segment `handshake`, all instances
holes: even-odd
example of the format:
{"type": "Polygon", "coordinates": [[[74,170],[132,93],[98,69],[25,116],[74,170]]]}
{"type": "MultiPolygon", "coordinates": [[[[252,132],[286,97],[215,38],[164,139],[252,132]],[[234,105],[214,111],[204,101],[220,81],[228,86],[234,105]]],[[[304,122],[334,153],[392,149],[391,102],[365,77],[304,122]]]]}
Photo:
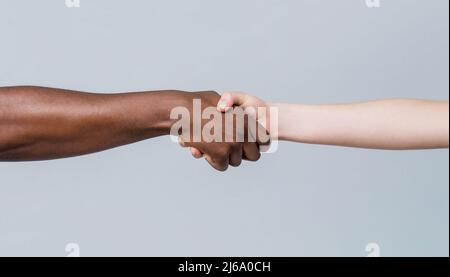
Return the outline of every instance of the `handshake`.
{"type": "Polygon", "coordinates": [[[312,105],[281,103],[268,103],[246,93],[226,93],[221,96],[215,92],[205,92],[161,91],[128,93],[100,94],[49,88],[48,87],[0,87],[0,161],[30,161],[56,159],[88,154],[163,135],[177,136],[182,147],[190,147],[192,155],[196,158],[204,157],[213,168],[223,172],[230,166],[239,166],[243,160],[256,161],[273,140],[284,140],[303,143],[379,149],[416,149],[449,148],[449,101],[393,99],[334,105],[312,105]]]}
{"type": "Polygon", "coordinates": [[[271,142],[271,130],[275,133],[277,121],[275,108],[270,109],[263,101],[242,93],[226,93],[221,96],[215,92],[201,92],[192,94],[192,102],[186,105],[173,108],[169,118],[179,120],[172,125],[170,133],[173,136],[178,136],[178,141],[181,146],[190,148],[192,155],[196,158],[204,158],[214,168],[220,171],[225,171],[229,166],[238,167],[243,160],[256,161],[260,159],[261,151],[265,151],[271,142]]]}

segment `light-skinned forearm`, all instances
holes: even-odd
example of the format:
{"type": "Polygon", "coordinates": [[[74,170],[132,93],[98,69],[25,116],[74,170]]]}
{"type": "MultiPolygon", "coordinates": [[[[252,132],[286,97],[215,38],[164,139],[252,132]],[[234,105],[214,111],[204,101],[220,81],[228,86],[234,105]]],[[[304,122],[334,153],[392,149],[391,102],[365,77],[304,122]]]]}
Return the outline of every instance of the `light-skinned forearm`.
{"type": "Polygon", "coordinates": [[[416,149],[447,148],[449,143],[449,106],[448,101],[435,101],[399,99],[397,100],[382,100],[351,104],[329,105],[299,105],[274,103],[269,105],[278,108],[279,118],[278,123],[279,139],[306,143],[382,149],[416,149]]]}

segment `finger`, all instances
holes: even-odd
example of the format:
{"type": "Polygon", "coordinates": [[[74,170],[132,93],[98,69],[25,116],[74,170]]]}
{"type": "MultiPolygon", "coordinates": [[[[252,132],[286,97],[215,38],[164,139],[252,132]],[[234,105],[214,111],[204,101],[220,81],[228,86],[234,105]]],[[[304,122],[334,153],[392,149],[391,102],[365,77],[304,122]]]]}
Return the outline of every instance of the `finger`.
{"type": "Polygon", "coordinates": [[[194,147],[192,147],[190,148],[192,156],[197,159],[201,158],[203,157],[203,153],[198,149],[194,147]]]}
{"type": "Polygon", "coordinates": [[[178,142],[181,147],[188,147],[188,146],[184,140],[183,140],[181,136],[178,136],[178,142]]]}
{"type": "Polygon", "coordinates": [[[230,154],[229,163],[230,165],[234,167],[237,167],[241,164],[243,155],[243,151],[241,147],[240,147],[236,150],[231,152],[233,153],[230,154]]]}
{"type": "Polygon", "coordinates": [[[262,145],[266,146],[271,144],[271,137],[269,133],[265,127],[264,127],[259,123],[257,123],[257,129],[255,134],[253,134],[255,139],[258,144],[258,145],[262,145]]]}
{"type": "Polygon", "coordinates": [[[210,156],[205,154],[205,158],[210,165],[215,169],[219,171],[226,171],[228,167],[229,163],[228,158],[224,158],[223,160],[219,161],[215,159],[210,156]]]}
{"type": "Polygon", "coordinates": [[[251,161],[258,161],[261,155],[258,147],[256,143],[245,142],[243,146],[243,152],[245,159],[251,161]]]}
{"type": "Polygon", "coordinates": [[[236,106],[240,106],[244,104],[246,98],[246,94],[237,92],[227,92],[229,93],[224,93],[218,103],[217,107],[218,111],[223,112],[224,112],[228,111],[231,107],[236,106]]]}

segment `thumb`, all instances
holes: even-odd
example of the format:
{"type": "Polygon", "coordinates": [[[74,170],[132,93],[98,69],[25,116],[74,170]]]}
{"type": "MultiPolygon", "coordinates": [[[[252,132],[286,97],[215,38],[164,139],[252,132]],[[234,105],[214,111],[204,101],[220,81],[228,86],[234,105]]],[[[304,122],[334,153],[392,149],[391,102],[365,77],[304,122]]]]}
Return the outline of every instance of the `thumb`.
{"type": "Polygon", "coordinates": [[[244,104],[246,97],[247,96],[243,93],[235,92],[227,92],[222,95],[218,103],[217,107],[218,111],[222,112],[226,112],[227,111],[234,106],[240,106],[244,104]]]}

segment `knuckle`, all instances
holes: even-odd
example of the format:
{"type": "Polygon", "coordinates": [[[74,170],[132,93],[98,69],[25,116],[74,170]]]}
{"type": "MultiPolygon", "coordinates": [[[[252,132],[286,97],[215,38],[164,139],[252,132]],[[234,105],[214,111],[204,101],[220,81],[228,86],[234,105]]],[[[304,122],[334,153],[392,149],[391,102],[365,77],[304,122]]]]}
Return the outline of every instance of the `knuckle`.
{"type": "Polygon", "coordinates": [[[218,92],[211,90],[207,90],[209,91],[200,91],[199,93],[206,95],[212,96],[216,96],[219,95],[218,92]]]}
{"type": "Polygon", "coordinates": [[[216,152],[211,158],[213,163],[220,165],[224,165],[224,164],[228,163],[228,159],[229,155],[221,152],[216,152]]]}
{"type": "Polygon", "coordinates": [[[261,154],[259,152],[253,155],[252,156],[251,158],[250,156],[250,161],[254,161],[254,162],[258,161],[261,157],[261,154]]]}
{"type": "Polygon", "coordinates": [[[206,93],[214,95],[218,95],[218,92],[217,92],[213,90],[209,90],[211,91],[207,91],[206,93]]]}
{"type": "Polygon", "coordinates": [[[234,142],[230,144],[231,149],[234,150],[238,150],[242,147],[242,143],[238,142],[234,142]]]}
{"type": "Polygon", "coordinates": [[[233,150],[233,149],[232,145],[228,144],[224,144],[226,145],[222,145],[224,146],[219,149],[221,150],[218,150],[218,155],[223,156],[228,156],[233,150]]]}
{"type": "Polygon", "coordinates": [[[216,162],[222,165],[226,164],[228,159],[228,155],[221,155],[216,158],[216,162]]]}
{"type": "Polygon", "coordinates": [[[239,161],[235,161],[229,164],[232,165],[230,166],[236,167],[240,166],[242,162],[240,159],[239,161]]]}
{"type": "Polygon", "coordinates": [[[224,172],[228,169],[228,165],[222,165],[224,166],[220,166],[216,168],[218,171],[224,172]]]}

